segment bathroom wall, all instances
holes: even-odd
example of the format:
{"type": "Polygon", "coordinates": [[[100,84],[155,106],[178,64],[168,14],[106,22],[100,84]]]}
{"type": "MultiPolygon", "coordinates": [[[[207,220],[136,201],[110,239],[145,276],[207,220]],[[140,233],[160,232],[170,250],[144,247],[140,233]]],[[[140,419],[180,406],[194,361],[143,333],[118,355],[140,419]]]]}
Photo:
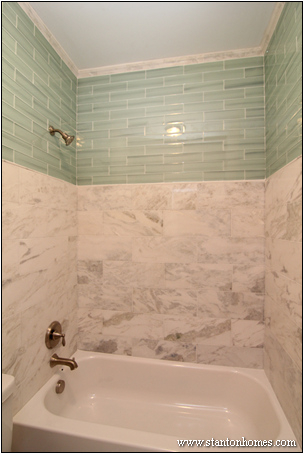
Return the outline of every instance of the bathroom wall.
{"type": "Polygon", "coordinates": [[[264,181],[216,182],[128,185],[95,185],[78,187],[78,268],[79,348],[86,350],[164,359],[259,368],[263,367],[263,348],[264,332],[263,319],[264,283],[264,181]]]}
{"type": "Polygon", "coordinates": [[[15,375],[17,387],[14,402],[14,412],[18,411],[40,388],[54,374],[49,365],[49,359],[56,351],[68,357],[76,350],[77,321],[76,250],[77,223],[76,218],[77,194],[75,185],[11,163],[2,161],[2,250],[3,258],[2,279],[2,372],[15,375]],[[53,320],[60,320],[66,335],[67,345],[50,350],[46,348],[44,339],[47,328],[53,320]]]}
{"type": "Polygon", "coordinates": [[[51,125],[76,136],[76,95],[77,79],[45,38],[17,2],[2,2],[2,152],[1,158],[40,172],[72,183],[76,183],[76,140],[68,147],[57,135],[52,138],[47,129],[51,125]]]}
{"type": "Polygon", "coordinates": [[[298,440],[302,443],[302,253],[302,79],[302,2],[287,2],[282,13],[265,56],[266,94],[266,147],[267,175],[271,175],[266,182],[265,207],[266,265],[265,328],[265,370],[298,440]]]}
{"type": "Polygon", "coordinates": [[[169,182],[174,181],[237,180],[265,179],[264,78],[263,56],[188,65],[84,78],[78,78],[77,117],[78,145],[77,154],[77,184],[82,185],[99,184],[169,182]],[[180,133],[170,133],[165,130],[180,127],[180,133]]]}

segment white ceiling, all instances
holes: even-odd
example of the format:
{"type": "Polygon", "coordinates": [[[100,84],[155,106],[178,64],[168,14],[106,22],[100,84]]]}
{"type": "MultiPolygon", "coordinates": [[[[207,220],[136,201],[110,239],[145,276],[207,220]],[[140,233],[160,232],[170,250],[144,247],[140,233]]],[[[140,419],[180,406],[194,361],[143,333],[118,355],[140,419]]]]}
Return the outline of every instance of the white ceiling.
{"type": "Polygon", "coordinates": [[[75,64],[79,70],[165,58],[249,48],[259,46],[274,9],[276,2],[190,2],[186,1],[152,2],[98,2],[30,2],[30,4],[75,64]]]}

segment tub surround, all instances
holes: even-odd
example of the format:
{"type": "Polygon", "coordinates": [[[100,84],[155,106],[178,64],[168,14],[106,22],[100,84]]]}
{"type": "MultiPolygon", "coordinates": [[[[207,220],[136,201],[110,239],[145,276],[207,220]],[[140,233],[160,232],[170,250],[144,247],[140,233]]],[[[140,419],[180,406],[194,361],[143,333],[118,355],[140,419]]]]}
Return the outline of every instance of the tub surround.
{"type": "Polygon", "coordinates": [[[78,267],[79,349],[175,360],[247,367],[263,367],[262,357],[264,332],[263,319],[264,284],[264,181],[129,185],[125,186],[110,185],[78,187],[78,267]]]}
{"type": "Polygon", "coordinates": [[[17,388],[14,397],[14,413],[20,409],[40,388],[53,374],[49,364],[50,352],[43,343],[46,330],[51,321],[59,319],[66,334],[67,344],[65,348],[59,347],[52,351],[68,357],[76,350],[77,325],[76,258],[77,220],[76,216],[77,196],[76,186],[8,162],[2,161],[2,230],[3,278],[2,331],[3,349],[2,364],[3,372],[14,376],[17,388]]]}

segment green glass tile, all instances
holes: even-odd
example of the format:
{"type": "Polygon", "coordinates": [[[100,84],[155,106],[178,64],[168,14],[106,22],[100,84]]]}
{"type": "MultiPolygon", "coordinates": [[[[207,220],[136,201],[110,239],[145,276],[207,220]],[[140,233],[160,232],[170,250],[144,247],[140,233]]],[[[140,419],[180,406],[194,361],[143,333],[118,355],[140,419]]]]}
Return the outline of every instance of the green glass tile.
{"type": "Polygon", "coordinates": [[[110,175],[115,175],[120,174],[124,175],[141,174],[145,172],[145,166],[143,165],[130,165],[126,166],[111,166],[109,167],[110,173],[110,175]]]}
{"type": "Polygon", "coordinates": [[[6,45],[13,53],[15,53],[16,47],[16,40],[13,38],[11,36],[7,31],[2,29],[2,43],[6,45]]]}
{"type": "Polygon", "coordinates": [[[220,80],[212,80],[207,82],[192,84],[185,84],[184,89],[184,93],[186,94],[196,92],[203,92],[214,91],[223,90],[224,86],[224,82],[220,80]]]}
{"type": "Polygon", "coordinates": [[[136,165],[155,164],[163,164],[163,155],[147,155],[145,156],[128,156],[127,161],[128,166],[131,165],[136,165]]]}
{"type": "Polygon", "coordinates": [[[255,117],[264,117],[265,111],[264,113],[264,108],[246,108],[246,118],[255,117]]]}
{"type": "Polygon", "coordinates": [[[146,108],[146,115],[148,116],[167,115],[165,114],[170,115],[174,114],[175,115],[179,114],[183,112],[183,104],[177,104],[173,105],[168,105],[162,106],[150,107],[146,108]]]}
{"type": "MultiPolygon", "coordinates": [[[[202,102],[203,100],[203,93],[191,93],[189,94],[171,95],[165,96],[164,101],[165,99],[165,104],[179,104],[183,103],[202,102]]],[[[150,99],[154,99],[156,98],[152,98],[150,99]]]]}
{"type": "Polygon", "coordinates": [[[47,173],[47,164],[37,159],[36,159],[15,151],[14,156],[14,162],[27,168],[29,168],[45,174],[47,173]]]}
{"type": "Polygon", "coordinates": [[[116,138],[108,139],[104,138],[99,140],[98,139],[94,139],[93,142],[93,148],[98,148],[115,147],[119,147],[126,146],[127,139],[125,138],[116,138]]]}
{"type": "Polygon", "coordinates": [[[2,54],[5,59],[14,67],[18,69],[29,81],[31,81],[33,77],[33,72],[31,68],[26,64],[23,61],[20,57],[12,52],[4,43],[2,46],[2,54]]]}
{"type": "Polygon", "coordinates": [[[262,107],[264,110],[264,97],[254,97],[256,98],[251,97],[251,98],[236,99],[230,100],[229,99],[225,101],[225,109],[246,108],[258,108],[262,107]]]}
{"type": "Polygon", "coordinates": [[[224,105],[222,101],[211,101],[213,102],[193,103],[185,104],[184,107],[184,111],[187,112],[196,112],[217,111],[222,110],[224,105]]]}
{"type": "Polygon", "coordinates": [[[235,150],[231,151],[227,151],[205,152],[203,154],[203,160],[204,162],[208,162],[232,160],[236,159],[239,160],[243,158],[244,156],[244,152],[239,150],[235,150]]]}
{"type": "Polygon", "coordinates": [[[265,176],[265,171],[264,169],[262,170],[245,170],[245,179],[248,180],[254,180],[265,179],[266,175],[265,176]]]}
{"type": "Polygon", "coordinates": [[[246,88],[252,87],[263,86],[263,76],[258,76],[254,77],[250,77],[242,79],[238,79],[226,80],[224,82],[224,87],[225,89],[246,88]]]}
{"type": "Polygon", "coordinates": [[[129,90],[131,91],[121,92],[111,93],[110,96],[110,101],[116,101],[132,99],[136,98],[143,98],[145,95],[145,90],[129,90]]]}
{"type": "MultiPolygon", "coordinates": [[[[77,177],[77,185],[92,185],[93,183],[93,179],[91,178],[85,178],[77,177]]],[[[98,184],[100,183],[96,183],[94,184],[98,184]]]]}
{"type": "Polygon", "coordinates": [[[264,150],[264,138],[252,138],[248,139],[238,139],[240,140],[227,139],[224,143],[224,150],[230,150],[251,149],[264,150]]]}
{"type": "Polygon", "coordinates": [[[154,106],[160,106],[164,104],[164,97],[153,97],[149,98],[137,99],[132,99],[128,100],[128,108],[142,108],[154,106]]]}
{"type": "Polygon", "coordinates": [[[24,115],[20,112],[8,104],[3,101],[2,104],[2,114],[9,119],[13,121],[13,122],[26,128],[29,130],[32,128],[32,122],[30,118],[24,115]]]}
{"type": "Polygon", "coordinates": [[[4,87],[2,87],[2,100],[6,102],[8,105],[13,106],[14,101],[14,97],[13,93],[12,93],[4,87]]]}
{"type": "MultiPolygon", "coordinates": [[[[91,86],[84,86],[78,85],[77,91],[78,93],[79,98],[78,99],[78,103],[87,102],[85,97],[88,95],[92,95],[93,93],[93,87],[91,86]]],[[[107,100],[109,99],[109,95],[107,93],[105,96],[107,100]]]]}
{"type": "Polygon", "coordinates": [[[16,13],[11,7],[11,2],[2,2],[2,14],[6,16],[12,23],[15,27],[16,25],[16,17],[17,17],[16,13]]]}
{"type": "Polygon", "coordinates": [[[110,155],[111,157],[115,157],[134,156],[139,156],[144,154],[145,152],[145,147],[143,146],[140,146],[136,147],[124,147],[110,148],[110,155]]]}
{"type": "Polygon", "coordinates": [[[127,176],[123,175],[110,175],[112,176],[107,176],[93,177],[93,185],[98,184],[126,184],[127,182],[127,176]]]}
{"type": "Polygon", "coordinates": [[[170,115],[165,115],[165,121],[166,123],[175,122],[181,122],[185,123],[186,128],[188,124],[194,122],[199,122],[204,120],[204,116],[202,112],[191,112],[189,113],[177,113],[170,115]]]}
{"type": "Polygon", "coordinates": [[[110,82],[113,83],[118,82],[131,81],[136,80],[136,81],[140,80],[145,79],[145,71],[139,71],[135,72],[131,72],[116,74],[112,74],[110,77],[110,82]]]}
{"type": "Polygon", "coordinates": [[[85,131],[81,133],[80,138],[85,140],[92,139],[99,139],[108,138],[108,131],[104,130],[101,130],[97,131],[85,131]]]}
{"type": "Polygon", "coordinates": [[[159,144],[163,144],[163,139],[161,138],[153,138],[145,136],[143,137],[129,137],[128,140],[128,146],[132,147],[133,146],[152,145],[152,144],[156,145],[159,144]]]}
{"type": "Polygon", "coordinates": [[[192,172],[174,172],[172,173],[168,172],[164,172],[164,182],[178,182],[201,181],[203,180],[202,175],[203,177],[203,173],[199,171],[194,171],[192,172]]]}
{"type": "Polygon", "coordinates": [[[148,79],[158,77],[164,77],[168,76],[177,75],[183,74],[183,66],[175,66],[173,67],[163,68],[148,70],[146,72],[146,78],[148,79]]]}
{"type": "Polygon", "coordinates": [[[144,134],[144,128],[128,128],[124,129],[116,129],[110,130],[110,138],[115,137],[120,137],[139,136],[143,136],[144,134]]]}
{"type": "Polygon", "coordinates": [[[221,71],[209,72],[204,74],[204,80],[205,82],[210,81],[223,80],[236,79],[240,79],[245,76],[244,75],[244,70],[242,69],[233,69],[229,70],[225,70],[221,71]]]}
{"type": "Polygon", "coordinates": [[[266,160],[264,159],[260,159],[246,160],[245,159],[241,160],[225,161],[224,166],[224,170],[264,170],[266,167],[266,160]]]}
{"type": "Polygon", "coordinates": [[[107,102],[105,101],[101,103],[96,103],[98,102],[93,103],[93,112],[100,112],[114,110],[119,110],[126,109],[127,107],[127,100],[122,100],[120,101],[113,101],[107,102]]]}
{"type": "Polygon", "coordinates": [[[101,75],[103,76],[98,76],[83,78],[78,78],[78,88],[80,88],[86,86],[94,86],[108,84],[110,83],[110,76],[108,75],[101,75]]]}
{"type": "Polygon", "coordinates": [[[95,113],[97,112],[83,113],[79,113],[78,116],[78,121],[82,123],[89,122],[107,120],[109,120],[109,112],[105,111],[106,112],[101,112],[95,113]]]}
{"type": "Polygon", "coordinates": [[[158,174],[154,174],[134,175],[128,175],[127,178],[127,183],[130,184],[152,183],[160,183],[164,181],[163,178],[163,176],[164,175],[156,173],[158,174]]]}
{"type": "Polygon", "coordinates": [[[87,167],[79,167],[77,170],[77,176],[86,178],[91,177],[105,175],[105,176],[109,174],[109,166],[107,165],[101,165],[103,166],[87,167]]]}
{"type": "MultiPolygon", "coordinates": [[[[255,87],[253,88],[246,88],[245,91],[245,95],[247,98],[250,97],[257,97],[264,96],[264,87],[255,87]]],[[[233,90],[228,90],[231,91],[233,90]]]]}
{"type": "Polygon", "coordinates": [[[244,171],[208,171],[204,172],[204,180],[209,181],[223,181],[244,180],[245,178],[244,171]]]}
{"type": "Polygon", "coordinates": [[[50,109],[46,108],[44,104],[40,103],[39,101],[34,98],[33,101],[33,107],[35,111],[43,117],[46,117],[48,120],[50,125],[54,126],[60,124],[60,116],[56,114],[52,111],[50,109]]]}
{"type": "Polygon", "coordinates": [[[270,175],[274,173],[278,170],[285,166],[287,163],[287,158],[285,154],[284,154],[271,165],[270,164],[269,169],[270,175]]]}
{"type": "Polygon", "coordinates": [[[86,158],[93,158],[108,157],[109,153],[108,154],[108,149],[78,149],[77,152],[77,159],[86,158]]]}
{"type": "Polygon", "coordinates": [[[224,122],[224,130],[238,129],[245,128],[245,129],[250,128],[255,128],[264,127],[264,117],[260,118],[237,119],[235,120],[225,119],[224,122]]]}
{"type": "Polygon", "coordinates": [[[23,46],[30,54],[33,50],[33,46],[19,30],[4,16],[2,16],[2,27],[6,32],[10,34],[13,39],[17,42],[22,43],[23,46]]]}
{"type": "Polygon", "coordinates": [[[252,150],[246,151],[245,149],[244,158],[247,159],[265,159],[265,153],[264,151],[256,150],[252,150]]]}
{"type": "Polygon", "coordinates": [[[204,100],[207,101],[214,101],[230,99],[239,98],[244,98],[244,89],[236,89],[234,90],[221,90],[208,92],[204,94],[204,100]]]}
{"type": "Polygon", "coordinates": [[[154,88],[146,89],[146,95],[147,97],[164,96],[172,94],[182,94],[183,92],[183,86],[181,85],[173,85],[175,86],[158,87],[154,88]]]}
{"type": "Polygon", "coordinates": [[[247,68],[245,70],[245,77],[249,77],[262,76],[264,75],[264,70],[263,66],[259,67],[247,68]]]}
{"type": "Polygon", "coordinates": [[[181,163],[179,164],[166,164],[156,165],[150,164],[152,165],[146,165],[146,173],[153,173],[172,172],[182,172],[183,170],[183,164],[181,163]]]}
{"type": "Polygon", "coordinates": [[[132,82],[128,82],[128,90],[145,89],[160,87],[162,87],[164,84],[163,78],[152,78],[154,79],[141,80],[132,82]]]}
{"type": "Polygon", "coordinates": [[[98,130],[111,130],[116,129],[127,128],[127,119],[120,119],[116,120],[98,121],[95,121],[91,124],[93,124],[93,128],[91,129],[98,130]]]}
{"type": "Polygon", "coordinates": [[[222,151],[223,149],[223,142],[202,142],[204,143],[194,144],[185,144],[184,147],[184,151],[188,153],[189,152],[204,152],[208,151],[209,152],[218,151],[222,151]]]}
{"type": "Polygon", "coordinates": [[[127,83],[110,83],[112,84],[94,85],[93,88],[93,94],[108,93],[124,91],[127,89],[127,83]]]}
{"type": "Polygon", "coordinates": [[[34,25],[32,21],[23,9],[22,9],[19,4],[17,9],[16,7],[17,19],[17,26],[23,29],[26,27],[25,32],[34,34],[34,25]],[[20,24],[22,21],[22,27],[20,24]]]}
{"type": "Polygon", "coordinates": [[[203,153],[201,152],[187,153],[181,153],[183,152],[178,153],[174,152],[173,154],[165,154],[164,157],[164,163],[167,164],[185,163],[188,162],[188,163],[193,162],[202,162],[203,158],[203,153]]]}
{"type": "Polygon", "coordinates": [[[33,147],[33,157],[44,163],[49,164],[57,168],[61,168],[60,167],[61,160],[57,158],[46,152],[45,152],[34,146],[33,147]]]}
{"type": "MultiPolygon", "coordinates": [[[[32,83],[18,71],[16,71],[16,79],[17,83],[23,87],[29,94],[35,97],[35,98],[46,106],[47,106],[48,98],[39,88],[32,83]]],[[[23,98],[18,95],[22,100],[23,98]]]]}
{"type": "Polygon", "coordinates": [[[122,110],[112,111],[110,113],[110,119],[129,118],[134,118],[142,116],[146,115],[145,114],[145,109],[126,109],[122,110]]]}
{"type": "Polygon", "coordinates": [[[2,154],[2,159],[7,160],[13,162],[14,160],[14,154],[13,149],[7,147],[2,145],[2,149],[1,156],[2,154]]]}
{"type": "Polygon", "coordinates": [[[247,58],[242,58],[236,59],[228,60],[224,61],[225,69],[246,68],[252,67],[263,66],[263,57],[249,57],[247,58]]]}
{"type": "Polygon", "coordinates": [[[93,164],[92,162],[93,167],[101,166],[106,165],[119,165],[124,166],[122,165],[127,165],[127,158],[125,157],[117,157],[109,156],[111,157],[97,158],[93,157],[93,164]]]}
{"type": "Polygon", "coordinates": [[[128,126],[131,127],[136,127],[152,125],[156,125],[163,124],[164,122],[164,116],[156,116],[154,117],[149,117],[133,118],[129,118],[128,121],[128,126]]]}
{"type": "Polygon", "coordinates": [[[300,141],[292,146],[287,152],[286,155],[286,160],[288,164],[290,162],[299,156],[303,155],[302,154],[302,142],[300,141]]]}
{"type": "Polygon", "coordinates": [[[14,125],[13,121],[10,120],[6,118],[2,115],[2,130],[9,133],[13,135],[14,131],[14,125]]]}
{"type": "Polygon", "coordinates": [[[205,117],[206,121],[213,120],[217,120],[221,119],[225,120],[232,119],[240,119],[245,117],[245,109],[239,109],[235,110],[230,110],[214,112],[205,112],[205,117]]]}
{"type": "Polygon", "coordinates": [[[155,154],[159,154],[159,153],[163,154],[167,154],[182,153],[183,151],[183,146],[180,144],[176,145],[172,145],[168,144],[167,145],[163,145],[151,146],[146,146],[146,152],[148,155],[155,154]]]}
{"type": "Polygon", "coordinates": [[[184,169],[186,172],[195,171],[219,171],[224,170],[223,167],[223,163],[219,161],[214,161],[216,162],[211,162],[191,163],[185,163],[184,165],[184,169]]]}
{"type": "Polygon", "coordinates": [[[164,82],[165,86],[176,85],[184,84],[201,83],[203,82],[203,77],[201,73],[190,73],[188,74],[176,76],[169,76],[164,78],[164,82]]]}
{"type": "Polygon", "coordinates": [[[92,166],[93,161],[92,158],[77,158],[77,167],[87,167],[92,166]]]}
{"type": "Polygon", "coordinates": [[[211,71],[220,71],[224,69],[224,62],[222,61],[214,61],[216,62],[204,63],[194,64],[185,66],[184,69],[185,74],[190,73],[201,72],[203,73],[211,71]]]}
{"type": "Polygon", "coordinates": [[[253,128],[251,129],[247,129],[246,132],[246,138],[250,139],[251,138],[257,138],[264,139],[265,133],[265,132],[264,128],[253,128]]]}
{"type": "MultiPolygon", "coordinates": [[[[18,111],[23,113],[29,118],[27,119],[32,119],[37,123],[41,125],[46,130],[48,125],[48,121],[47,117],[38,112],[32,107],[22,101],[17,97],[15,99],[15,106],[18,111]]],[[[27,121],[27,125],[22,125],[24,126],[28,128],[28,129],[31,128],[31,121],[27,121]]]]}
{"type": "Polygon", "coordinates": [[[14,66],[10,63],[2,56],[2,79],[5,79],[1,81],[5,83],[9,80],[11,86],[15,86],[14,85],[13,80],[15,77],[15,70],[14,66]],[[7,77],[4,78],[6,75],[7,77]]]}
{"type": "Polygon", "coordinates": [[[88,113],[92,113],[93,111],[93,104],[81,104],[77,106],[77,114],[88,113]]]}
{"type": "Polygon", "coordinates": [[[48,175],[68,182],[73,182],[73,179],[71,175],[66,175],[66,173],[61,170],[58,169],[53,167],[52,165],[48,164],[48,175]]]}

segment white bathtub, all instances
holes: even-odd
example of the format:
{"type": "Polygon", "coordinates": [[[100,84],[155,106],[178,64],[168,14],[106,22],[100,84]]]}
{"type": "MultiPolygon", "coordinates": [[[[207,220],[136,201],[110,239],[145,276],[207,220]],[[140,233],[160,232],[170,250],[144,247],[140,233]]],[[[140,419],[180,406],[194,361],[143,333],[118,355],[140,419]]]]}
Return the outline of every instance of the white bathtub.
{"type": "MultiPolygon", "coordinates": [[[[255,440],[296,440],[263,370],[259,370],[181,363],[77,351],[75,356],[79,366],[76,370],[58,366],[58,371],[23,408],[14,418],[13,450],[19,452],[183,452],[257,452],[280,451],[279,447],[267,448],[248,447],[224,448],[212,447],[216,440],[247,440],[249,444],[255,440]],[[177,440],[210,440],[210,447],[187,447],[179,448],[177,440]],[[60,378],[67,382],[63,394],[55,394],[55,385],[60,378]]],[[[284,448],[280,452],[300,452],[299,448],[284,448]]]]}

